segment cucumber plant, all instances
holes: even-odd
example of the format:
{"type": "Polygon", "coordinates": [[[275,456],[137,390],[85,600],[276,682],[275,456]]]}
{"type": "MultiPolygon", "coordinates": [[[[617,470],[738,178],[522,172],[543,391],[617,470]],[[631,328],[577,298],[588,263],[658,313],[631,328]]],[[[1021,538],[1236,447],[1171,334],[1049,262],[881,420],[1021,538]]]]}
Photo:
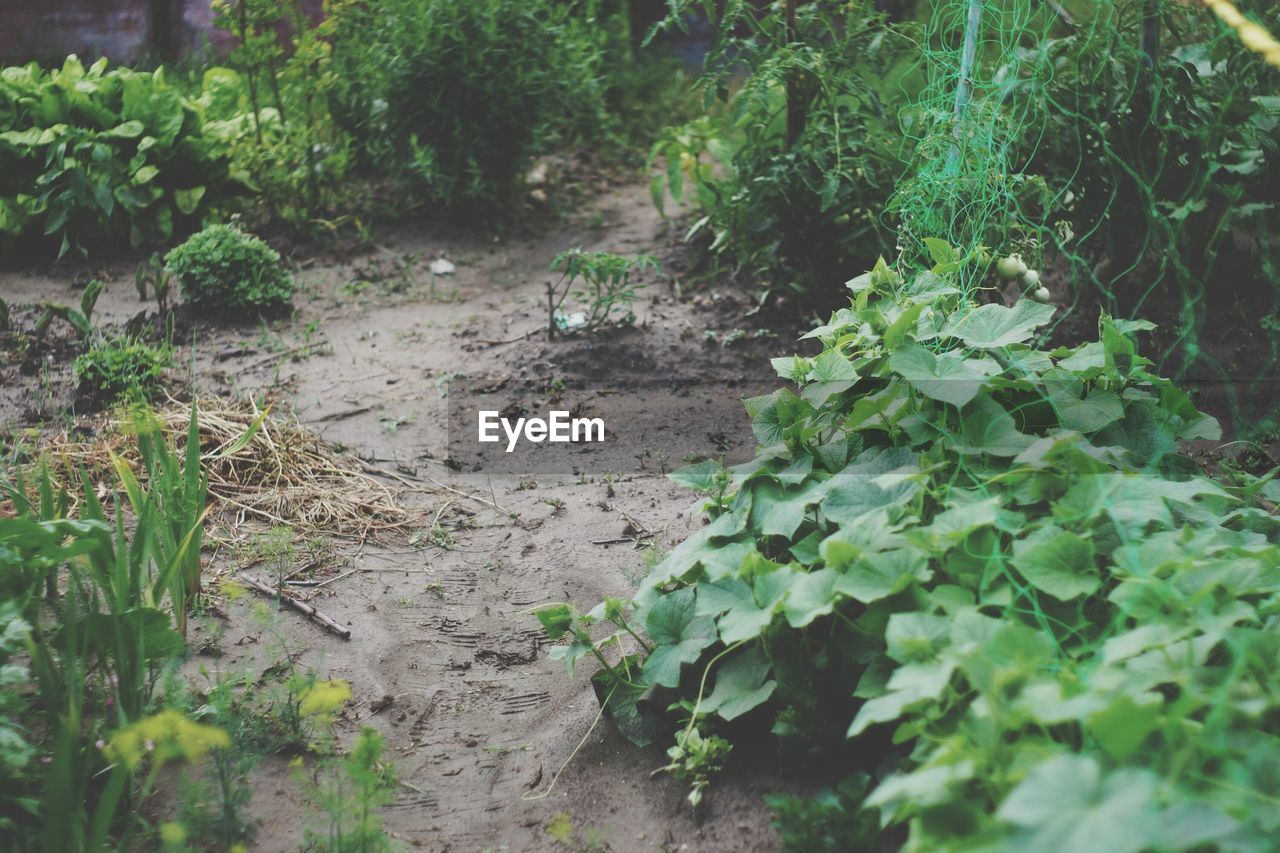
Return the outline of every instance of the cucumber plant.
{"type": "MultiPolygon", "coordinates": [[[[585,622],[564,609],[538,615],[573,637],[559,657],[605,657],[597,679],[621,685],[604,707],[637,743],[675,730],[674,770],[688,754],[692,730],[733,739],[735,721],[751,716],[771,727],[781,751],[794,759],[858,770],[860,780],[823,806],[820,824],[901,833],[912,850],[978,845],[1083,851],[1100,826],[1131,849],[1248,846],[1280,829],[1272,805],[1280,741],[1265,723],[1280,713],[1273,666],[1280,599],[1280,523],[1261,498],[1277,492],[1274,481],[1217,482],[1179,451],[1180,441],[1217,438],[1219,426],[1139,353],[1136,336],[1152,324],[1101,317],[1097,341],[1047,349],[1036,342],[1055,309],[1032,300],[976,305],[956,285],[973,258],[938,251],[953,261],[925,269],[896,271],[884,262],[848,283],[851,303],[806,336],[822,344],[819,355],[774,360],[788,386],[745,402],[761,449],[754,460],[731,468],[706,461],[673,477],[706,494],[707,523],[656,566],[629,603],[606,602],[585,622]],[[592,627],[623,611],[648,639],[593,641],[592,627]]],[[[706,779],[689,773],[699,796],[706,779]]]]}

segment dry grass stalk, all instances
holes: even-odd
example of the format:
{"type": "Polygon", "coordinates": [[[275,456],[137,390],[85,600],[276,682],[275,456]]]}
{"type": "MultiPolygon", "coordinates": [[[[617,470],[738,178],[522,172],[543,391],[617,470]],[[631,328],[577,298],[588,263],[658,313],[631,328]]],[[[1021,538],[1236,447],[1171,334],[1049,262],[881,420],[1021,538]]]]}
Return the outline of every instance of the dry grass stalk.
{"type": "MultiPolygon", "coordinates": [[[[262,413],[253,401],[206,397],[199,400],[199,421],[202,455],[207,467],[212,513],[220,512],[234,528],[250,519],[292,527],[300,533],[334,535],[362,540],[409,526],[416,519],[397,502],[398,490],[366,472],[361,461],[335,451],[291,416],[271,412],[247,446],[227,457],[217,455],[239,438],[262,413]]],[[[64,473],[83,468],[96,483],[113,483],[109,450],[137,469],[139,461],[130,436],[130,416],[109,417],[97,432],[100,438],[88,441],[73,439],[65,429],[39,445],[64,473]]],[[[171,400],[157,409],[155,416],[180,449],[184,446],[191,404],[171,400]]]]}

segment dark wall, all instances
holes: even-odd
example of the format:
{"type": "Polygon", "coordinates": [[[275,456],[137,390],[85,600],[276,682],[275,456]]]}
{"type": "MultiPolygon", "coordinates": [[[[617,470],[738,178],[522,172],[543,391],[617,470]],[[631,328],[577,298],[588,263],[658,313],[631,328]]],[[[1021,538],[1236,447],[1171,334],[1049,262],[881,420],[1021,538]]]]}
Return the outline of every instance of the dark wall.
{"type": "Polygon", "coordinates": [[[152,38],[150,0],[4,0],[0,0],[0,57],[11,62],[60,59],[68,53],[75,53],[89,61],[103,55],[118,61],[132,60],[146,52],[152,38]]]}
{"type": "MultiPolygon", "coordinates": [[[[229,36],[213,29],[210,0],[0,0],[0,62],[19,63],[34,60],[57,63],[72,52],[89,63],[104,55],[114,63],[130,63],[146,57],[170,62],[210,45],[217,53],[224,53],[232,45],[229,36]]],[[[303,0],[303,7],[312,15],[319,16],[322,0],[303,0]]]]}

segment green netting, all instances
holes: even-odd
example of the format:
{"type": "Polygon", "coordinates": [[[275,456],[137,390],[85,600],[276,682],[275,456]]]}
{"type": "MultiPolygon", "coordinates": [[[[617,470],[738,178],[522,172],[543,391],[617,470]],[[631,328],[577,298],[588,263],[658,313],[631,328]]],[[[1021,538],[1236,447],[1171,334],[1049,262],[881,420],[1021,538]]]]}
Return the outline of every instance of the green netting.
{"type": "MultiPolygon", "coordinates": [[[[1162,339],[1159,367],[1182,378],[1233,379],[1199,346],[1216,283],[1252,282],[1250,309],[1262,323],[1275,326],[1280,243],[1275,237],[1280,189],[1276,129],[1280,114],[1276,72],[1201,6],[1165,0],[1102,0],[1060,3],[1025,0],[941,0],[933,5],[921,42],[920,61],[927,84],[900,117],[912,169],[897,189],[887,214],[900,233],[899,249],[910,261],[925,256],[924,238],[939,237],[966,253],[985,245],[999,252],[1018,252],[1070,296],[1072,310],[1095,304],[1115,316],[1142,316],[1154,300],[1180,307],[1176,318],[1160,317],[1177,332],[1162,339]]],[[[1269,373],[1280,355],[1275,334],[1253,364],[1255,378],[1269,373]]],[[[1280,20],[1280,9],[1254,4],[1264,25],[1280,20]]],[[[962,282],[971,293],[985,284],[974,266],[962,282]]]]}

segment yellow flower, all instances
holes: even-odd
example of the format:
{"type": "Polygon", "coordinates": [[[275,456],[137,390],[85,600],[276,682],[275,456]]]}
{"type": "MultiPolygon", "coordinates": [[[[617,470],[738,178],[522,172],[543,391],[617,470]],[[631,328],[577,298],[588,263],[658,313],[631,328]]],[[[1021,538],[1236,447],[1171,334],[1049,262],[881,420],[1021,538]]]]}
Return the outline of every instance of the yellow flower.
{"type": "Polygon", "coordinates": [[[159,835],[163,844],[170,846],[178,846],[182,845],[186,842],[187,836],[186,831],[182,824],[177,822],[165,822],[160,825],[159,830],[159,835]]]}
{"type": "Polygon", "coordinates": [[[352,697],[349,683],[339,679],[332,679],[315,684],[302,694],[299,711],[303,715],[332,712],[352,697]]]}
{"type": "Polygon", "coordinates": [[[233,580],[228,578],[223,578],[219,583],[219,592],[230,601],[235,601],[241,598],[246,592],[245,587],[233,580]]]}
{"type": "Polygon", "coordinates": [[[229,747],[230,737],[222,729],[197,723],[175,710],[167,710],[137,722],[116,733],[105,746],[104,752],[112,762],[123,762],[132,771],[150,754],[157,766],[175,758],[181,758],[188,762],[200,761],[210,749],[229,747]]]}

